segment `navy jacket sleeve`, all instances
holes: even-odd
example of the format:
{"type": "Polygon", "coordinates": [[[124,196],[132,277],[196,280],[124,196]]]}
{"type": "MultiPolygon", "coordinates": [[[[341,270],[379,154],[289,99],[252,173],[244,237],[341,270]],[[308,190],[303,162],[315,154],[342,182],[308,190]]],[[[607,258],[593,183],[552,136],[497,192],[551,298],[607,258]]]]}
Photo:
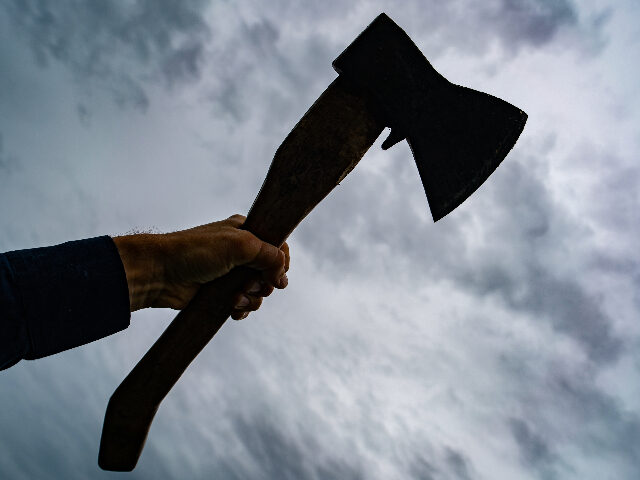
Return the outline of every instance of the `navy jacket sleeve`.
{"type": "Polygon", "coordinates": [[[8,252],[0,255],[0,369],[8,368],[22,359],[35,359],[50,355],[94,341],[129,327],[130,311],[128,288],[124,268],[114,242],[109,235],[93,238],[68,242],[54,246],[8,252]]]}

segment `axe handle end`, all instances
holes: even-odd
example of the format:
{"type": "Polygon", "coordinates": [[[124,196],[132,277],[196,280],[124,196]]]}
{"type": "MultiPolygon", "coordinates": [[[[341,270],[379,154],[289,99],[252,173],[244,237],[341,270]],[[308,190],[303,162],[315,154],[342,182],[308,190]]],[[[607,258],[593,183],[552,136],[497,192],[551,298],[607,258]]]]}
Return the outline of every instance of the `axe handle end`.
{"type": "Polygon", "coordinates": [[[162,401],[189,365],[229,317],[232,309],[231,300],[234,294],[253,277],[254,271],[246,267],[236,267],[227,274],[203,286],[185,309],[181,311],[114,392],[109,401],[105,415],[98,459],[99,466],[104,470],[117,471],[132,471],[141,453],[154,416],[162,401]]]}

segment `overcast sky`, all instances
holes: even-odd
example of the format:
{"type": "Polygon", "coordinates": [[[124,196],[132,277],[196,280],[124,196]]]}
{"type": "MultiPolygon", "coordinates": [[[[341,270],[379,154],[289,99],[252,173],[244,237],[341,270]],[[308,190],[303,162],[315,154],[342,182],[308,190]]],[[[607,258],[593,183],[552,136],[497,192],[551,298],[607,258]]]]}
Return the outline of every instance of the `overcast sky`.
{"type": "MultiPolygon", "coordinates": [[[[451,214],[434,225],[409,147],[404,142],[383,153],[377,141],[351,175],[304,221],[289,239],[292,252],[289,288],[275,294],[248,320],[228,323],[192,365],[159,409],[139,464],[129,478],[300,479],[640,479],[640,71],[640,5],[634,0],[344,1],[136,1],[104,2],[0,0],[0,251],[50,245],[79,238],[136,231],[169,232],[248,211],[279,143],[334,77],[331,61],[383,10],[408,32],[436,69],[453,82],[496,95],[526,111],[530,118],[514,150],[479,191],[451,214]]],[[[0,478],[110,478],[96,466],[104,410],[111,393],[174,317],[170,309],[135,312],[129,329],[98,342],[38,361],[24,361],[0,374],[0,478]]]]}

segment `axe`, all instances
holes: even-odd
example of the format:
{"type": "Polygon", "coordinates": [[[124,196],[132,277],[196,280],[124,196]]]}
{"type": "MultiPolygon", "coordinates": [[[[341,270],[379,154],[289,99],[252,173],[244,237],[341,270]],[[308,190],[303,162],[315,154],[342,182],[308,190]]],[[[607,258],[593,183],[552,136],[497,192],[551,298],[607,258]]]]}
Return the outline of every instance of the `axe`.
{"type": "MultiPolygon", "coordinates": [[[[381,145],[385,150],[406,138],[410,145],[434,221],[450,213],[477,189],[497,167],[514,145],[523,129],[527,118],[523,111],[496,97],[450,83],[434,69],[405,32],[383,12],[334,60],[333,66],[339,75],[308,110],[277,150],[262,186],[242,226],[266,242],[280,246],[304,217],[353,169],[385,127],[390,127],[390,135],[381,145]]],[[[132,471],[141,453],[153,418],[162,401],[192,361],[222,326],[232,311],[231,297],[253,276],[248,267],[237,267],[225,275],[203,286],[185,309],[181,311],[110,397],[104,420],[98,462],[103,470],[132,471]]]]}

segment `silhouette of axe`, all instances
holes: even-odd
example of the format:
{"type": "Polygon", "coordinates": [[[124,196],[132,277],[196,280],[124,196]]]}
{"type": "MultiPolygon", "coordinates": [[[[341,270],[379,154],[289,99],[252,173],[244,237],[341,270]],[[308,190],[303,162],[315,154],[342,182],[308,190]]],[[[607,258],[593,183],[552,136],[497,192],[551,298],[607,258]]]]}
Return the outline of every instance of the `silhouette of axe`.
{"type": "MultiPolygon", "coordinates": [[[[435,70],[404,31],[383,13],[374,20],[332,64],[339,75],[304,115],[277,150],[263,185],[252,206],[243,227],[265,241],[280,246],[304,217],[352,170],[386,126],[392,129],[382,145],[383,150],[404,139],[408,141],[418,168],[434,221],[450,213],[478,188],[498,166],[514,145],[523,129],[527,118],[523,111],[493,96],[452,84],[435,70]]],[[[134,468],[141,453],[153,418],[161,402],[189,365],[232,313],[232,297],[252,276],[251,268],[239,267],[201,288],[188,306],[179,313],[161,336],[114,392],[106,409],[98,462],[104,470],[129,471],[134,468]]]]}

